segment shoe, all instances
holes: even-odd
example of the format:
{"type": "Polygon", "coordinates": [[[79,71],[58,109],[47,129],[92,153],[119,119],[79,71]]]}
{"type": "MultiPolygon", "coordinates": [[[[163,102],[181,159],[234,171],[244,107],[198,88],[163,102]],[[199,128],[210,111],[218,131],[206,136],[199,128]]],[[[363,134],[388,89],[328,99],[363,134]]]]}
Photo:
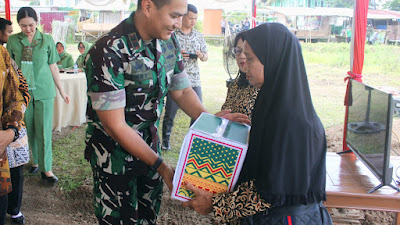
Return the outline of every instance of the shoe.
{"type": "Polygon", "coordinates": [[[169,142],[169,140],[164,140],[162,143],[162,147],[161,145],[162,150],[167,151],[171,149],[169,142]]]}
{"type": "Polygon", "coordinates": [[[24,215],[19,216],[21,217],[11,218],[11,220],[13,224],[25,224],[25,219],[24,215]]]}
{"type": "Polygon", "coordinates": [[[34,167],[35,166],[32,166],[29,171],[29,173],[37,173],[39,169],[38,166],[34,167]]]}
{"type": "Polygon", "coordinates": [[[53,184],[58,182],[59,180],[55,175],[50,177],[46,176],[44,172],[41,172],[41,175],[42,179],[46,180],[50,183],[54,183],[53,184]]]}

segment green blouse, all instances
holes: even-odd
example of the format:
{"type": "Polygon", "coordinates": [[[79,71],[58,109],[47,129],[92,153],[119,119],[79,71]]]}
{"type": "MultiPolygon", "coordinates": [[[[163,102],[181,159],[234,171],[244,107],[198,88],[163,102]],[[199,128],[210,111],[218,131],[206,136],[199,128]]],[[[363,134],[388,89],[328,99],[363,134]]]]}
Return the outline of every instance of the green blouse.
{"type": "Polygon", "coordinates": [[[59,53],[60,61],[57,62],[57,66],[58,64],[59,68],[72,68],[74,65],[74,61],[71,54],[70,54],[66,52],[67,44],[66,46],[65,42],[60,41],[56,43],[56,47],[58,43],[62,44],[64,48],[64,52],[60,54],[59,53]],[[60,66],[61,64],[61,67],[60,66]]]}
{"type": "MultiPolygon", "coordinates": [[[[33,72],[35,83],[36,88],[30,92],[34,95],[32,97],[36,100],[38,100],[50,98],[54,98],[56,95],[55,85],[49,65],[56,63],[60,60],[53,38],[49,35],[41,33],[40,31],[36,29],[36,32],[31,45],[33,48],[33,55],[32,60],[33,68],[33,72]]],[[[24,47],[30,45],[28,38],[24,33],[20,32],[9,37],[7,44],[7,50],[9,51],[11,58],[15,60],[18,66],[21,67],[22,55],[24,47]]]]}
{"type": "Polygon", "coordinates": [[[84,61],[89,50],[91,46],[88,42],[84,41],[83,42],[79,42],[78,45],[78,51],[79,49],[79,44],[82,43],[85,47],[85,52],[83,54],[79,55],[79,56],[76,61],[76,63],[79,69],[80,68],[84,68],[84,61]]]}

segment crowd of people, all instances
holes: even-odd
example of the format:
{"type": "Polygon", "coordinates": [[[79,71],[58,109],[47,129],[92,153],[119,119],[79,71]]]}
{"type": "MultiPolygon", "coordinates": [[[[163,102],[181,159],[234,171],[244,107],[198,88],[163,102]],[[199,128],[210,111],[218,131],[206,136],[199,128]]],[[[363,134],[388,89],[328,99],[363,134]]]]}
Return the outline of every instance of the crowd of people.
{"type": "MultiPolygon", "coordinates": [[[[92,168],[94,213],[100,224],[156,224],[161,202],[163,182],[171,191],[174,171],[162,158],[162,150],[169,151],[172,123],[179,107],[194,121],[200,114],[208,110],[203,106],[198,61],[204,62],[209,59],[206,43],[202,34],[193,28],[197,20],[197,8],[184,0],[138,0],[137,10],[108,33],[99,38],[92,46],[86,42],[77,43],[81,56],[74,62],[63,41],[54,42],[50,35],[44,34],[37,29],[37,14],[31,7],[23,7],[18,11],[17,20],[22,32],[12,35],[12,22],[1,20],[1,42],[7,44],[7,50],[0,45],[0,68],[3,75],[0,79],[0,182],[0,224],[4,223],[6,213],[10,214],[13,223],[24,224],[26,220],[20,210],[23,184],[23,165],[29,161],[29,148],[33,158],[30,173],[40,172],[44,181],[53,184],[59,180],[52,171],[52,152],[51,133],[52,113],[56,88],[66,103],[72,101],[60,84],[59,70],[77,67],[85,71],[87,82],[88,105],[84,156],[92,168]],[[164,106],[165,114],[161,140],[157,134],[164,106]]],[[[237,78],[229,84],[226,101],[216,115],[237,122],[252,125],[250,134],[248,152],[240,174],[238,184],[232,192],[215,194],[199,189],[189,183],[185,183],[186,187],[195,193],[195,198],[182,204],[202,214],[213,213],[215,220],[222,223],[237,224],[333,224],[322,202],[326,200],[325,183],[325,168],[326,140],[323,126],[313,107],[299,40],[284,25],[273,23],[263,24],[253,29],[249,29],[236,35],[233,54],[239,67],[237,78]],[[296,117],[291,116],[295,109],[296,117]]]]}

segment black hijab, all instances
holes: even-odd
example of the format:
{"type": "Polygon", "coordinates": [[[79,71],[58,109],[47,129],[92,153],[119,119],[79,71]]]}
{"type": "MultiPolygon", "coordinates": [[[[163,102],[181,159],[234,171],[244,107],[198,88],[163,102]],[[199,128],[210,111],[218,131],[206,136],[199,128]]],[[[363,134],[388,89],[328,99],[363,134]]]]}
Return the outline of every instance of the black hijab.
{"type": "Polygon", "coordinates": [[[274,23],[267,23],[250,30],[244,34],[244,38],[251,47],[260,61],[264,66],[264,83],[258,95],[253,114],[248,151],[239,180],[241,182],[254,179],[258,191],[266,201],[277,207],[301,204],[317,203],[326,199],[325,185],[326,167],[325,161],[326,153],[326,140],[323,126],[313,107],[305,68],[299,41],[287,28],[280,24],[274,23]]]}

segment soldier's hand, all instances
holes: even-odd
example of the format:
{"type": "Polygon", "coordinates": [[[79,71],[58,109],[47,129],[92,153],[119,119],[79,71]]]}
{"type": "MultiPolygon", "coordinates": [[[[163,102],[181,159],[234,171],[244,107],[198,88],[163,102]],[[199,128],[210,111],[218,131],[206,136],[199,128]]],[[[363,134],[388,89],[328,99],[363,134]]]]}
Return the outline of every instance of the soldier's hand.
{"type": "Polygon", "coordinates": [[[174,170],[173,168],[164,162],[163,161],[157,170],[157,171],[162,177],[164,181],[168,187],[171,192],[173,187],[172,181],[173,183],[174,170]]]}

